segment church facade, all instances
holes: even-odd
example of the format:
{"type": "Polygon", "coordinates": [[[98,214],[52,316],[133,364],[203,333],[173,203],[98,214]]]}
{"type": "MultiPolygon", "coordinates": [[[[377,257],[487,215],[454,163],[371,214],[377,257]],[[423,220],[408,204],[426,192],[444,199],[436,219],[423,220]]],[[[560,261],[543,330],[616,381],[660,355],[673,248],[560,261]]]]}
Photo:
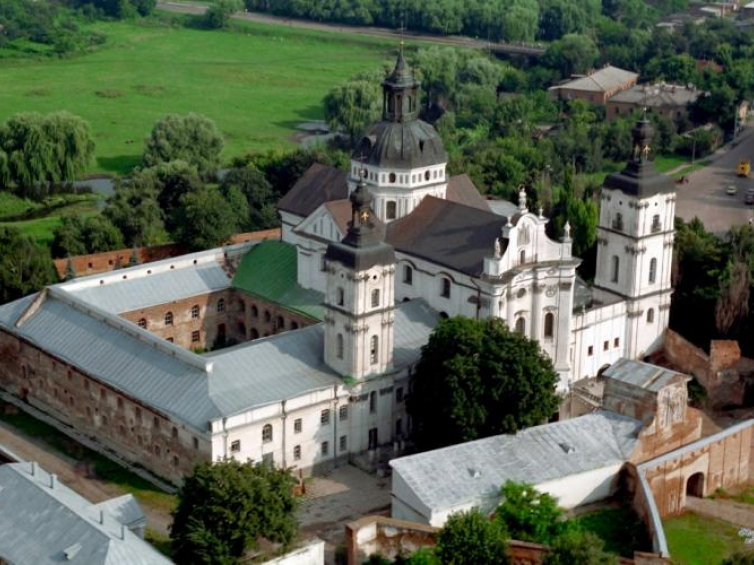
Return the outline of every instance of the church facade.
{"type": "Polygon", "coordinates": [[[443,317],[501,318],[517,331],[537,341],[554,362],[564,394],[576,380],[593,376],[622,357],[639,359],[660,348],[668,317],[675,195],[673,182],[656,171],[650,158],[651,126],[642,120],[634,130],[636,154],[623,171],[607,178],[602,192],[597,276],[590,287],[579,278],[568,226],[560,242],[546,236],[547,218],[520,193],[516,204],[486,201],[466,175],[448,177],[446,152],[436,129],[418,118],[418,84],[400,54],[394,70],[384,81],[383,119],[369,129],[357,147],[348,172],[314,164],[279,203],[282,240],[230,246],[65,282],[0,307],[0,388],[6,401],[45,412],[59,421],[63,430],[94,440],[116,455],[177,483],[199,462],[227,458],[272,463],[305,472],[335,464],[383,445],[399,446],[411,433],[406,407],[411,374],[435,325],[443,317]]]}

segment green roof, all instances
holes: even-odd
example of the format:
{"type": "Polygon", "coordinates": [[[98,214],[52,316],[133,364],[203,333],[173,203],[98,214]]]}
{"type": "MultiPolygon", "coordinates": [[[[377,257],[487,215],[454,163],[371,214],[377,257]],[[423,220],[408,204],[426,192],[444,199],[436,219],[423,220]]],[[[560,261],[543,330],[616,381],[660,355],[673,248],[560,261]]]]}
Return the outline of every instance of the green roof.
{"type": "Polygon", "coordinates": [[[281,305],[290,310],[310,317],[320,321],[324,319],[323,293],[301,287],[297,281],[297,251],[294,245],[278,241],[263,241],[253,247],[245,254],[233,279],[233,287],[244,292],[281,305]]]}

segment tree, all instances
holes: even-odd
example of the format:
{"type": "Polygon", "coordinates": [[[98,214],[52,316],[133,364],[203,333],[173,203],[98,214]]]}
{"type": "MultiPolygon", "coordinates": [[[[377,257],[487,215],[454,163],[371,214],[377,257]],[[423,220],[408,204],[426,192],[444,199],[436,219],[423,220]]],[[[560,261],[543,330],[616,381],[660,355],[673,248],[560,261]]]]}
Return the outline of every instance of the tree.
{"type": "Polygon", "coordinates": [[[509,480],[502,487],[500,493],[503,501],[498,507],[495,513],[495,518],[500,521],[501,525],[512,539],[534,542],[550,546],[556,538],[574,528],[557,505],[557,500],[547,493],[540,493],[531,485],[523,483],[516,483],[509,480]]]}
{"type": "Polygon", "coordinates": [[[425,450],[468,441],[502,433],[513,433],[522,428],[542,423],[552,416],[558,408],[559,400],[555,393],[558,377],[548,356],[542,351],[537,343],[516,332],[512,332],[501,319],[478,320],[457,317],[440,321],[422,350],[421,358],[416,369],[413,394],[410,398],[408,407],[414,422],[415,438],[419,448],[425,450]]]}
{"type": "Polygon", "coordinates": [[[65,281],[69,281],[75,279],[77,275],[71,258],[69,256],[66,263],[65,276],[65,281]]]}
{"type": "Polygon", "coordinates": [[[20,188],[23,196],[39,199],[47,195],[50,184],[74,180],[78,174],[84,171],[91,161],[94,153],[94,143],[89,126],[84,120],[66,112],[58,112],[45,116],[35,113],[17,114],[0,126],[0,181],[15,183],[20,188]]]}
{"type": "Polygon", "coordinates": [[[115,250],[123,248],[124,244],[122,234],[106,216],[95,216],[84,219],[79,216],[62,216],[60,225],[55,228],[51,250],[54,257],[71,256],[115,250]]]}
{"type": "Polygon", "coordinates": [[[577,530],[572,530],[555,539],[552,544],[551,551],[547,553],[542,561],[542,565],[617,565],[619,561],[617,556],[603,550],[604,544],[600,538],[591,532],[584,532],[577,530]]]}
{"type": "Polygon", "coordinates": [[[249,212],[246,221],[240,227],[245,230],[252,230],[267,229],[275,227],[279,224],[276,205],[279,197],[265,177],[263,173],[251,166],[230,169],[222,179],[221,188],[223,195],[227,198],[232,187],[236,187],[245,198],[249,212]]]}
{"type": "Polygon", "coordinates": [[[477,508],[466,512],[452,514],[438,534],[437,541],[436,553],[441,563],[451,565],[472,565],[487,564],[505,565],[510,562],[507,550],[507,539],[506,532],[496,520],[489,520],[477,508]]]}
{"type": "Polygon", "coordinates": [[[23,235],[15,228],[0,226],[0,304],[8,302],[37,291],[57,281],[57,274],[48,251],[43,247],[36,245],[34,241],[23,235]]]}
{"type": "Polygon", "coordinates": [[[152,190],[156,193],[158,202],[163,214],[168,231],[174,231],[175,227],[173,217],[181,197],[185,194],[200,189],[203,185],[196,166],[180,160],[160,163],[152,167],[137,170],[131,180],[132,185],[143,190],[152,190]]]}
{"type": "Polygon", "coordinates": [[[294,514],[296,504],[292,492],[295,481],[288,470],[274,468],[269,465],[256,465],[229,460],[218,462],[208,462],[197,465],[191,475],[186,478],[178,493],[178,506],[173,512],[171,535],[175,562],[190,564],[233,564],[249,550],[256,548],[261,538],[286,546],[292,542],[298,529],[294,514]]]}
{"type": "Polygon", "coordinates": [[[151,167],[163,163],[180,160],[197,167],[200,174],[207,175],[214,175],[220,164],[220,155],[223,148],[223,139],[214,122],[207,117],[191,113],[185,116],[170,114],[159,120],[154,126],[150,136],[147,140],[143,158],[144,166],[151,167]]]}
{"type": "Polygon", "coordinates": [[[227,198],[215,187],[205,187],[200,190],[184,194],[181,198],[175,216],[176,229],[174,233],[176,241],[184,245],[191,250],[202,250],[216,247],[227,242],[233,234],[237,232],[248,215],[248,205],[243,195],[237,188],[233,187],[229,190],[227,198]]]}
{"type": "Polygon", "coordinates": [[[76,256],[86,254],[87,250],[82,234],[83,230],[83,219],[79,216],[62,216],[60,225],[53,230],[53,240],[51,246],[51,251],[54,256],[59,258],[68,255],[76,256]]]}
{"type": "Polygon", "coordinates": [[[599,55],[599,51],[591,38],[585,35],[573,34],[567,34],[561,39],[552,43],[543,57],[543,63],[561,74],[560,76],[566,78],[578,73],[584,73],[594,66],[599,55]]]}
{"type": "Polygon", "coordinates": [[[240,0],[217,0],[211,4],[205,13],[204,18],[204,24],[207,28],[214,29],[226,28],[228,26],[231,16],[244,8],[244,3],[240,0]]]}
{"type": "Polygon", "coordinates": [[[156,190],[152,187],[121,183],[115,188],[115,193],[108,201],[103,213],[118,229],[122,234],[126,246],[133,247],[154,245],[167,242],[168,238],[163,219],[163,214],[158,204],[156,190]]]}
{"type": "Polygon", "coordinates": [[[350,81],[334,88],[324,97],[323,101],[325,118],[332,131],[339,130],[345,132],[354,143],[367,127],[379,119],[381,115],[381,95],[378,81],[371,77],[358,79],[350,81]]]}

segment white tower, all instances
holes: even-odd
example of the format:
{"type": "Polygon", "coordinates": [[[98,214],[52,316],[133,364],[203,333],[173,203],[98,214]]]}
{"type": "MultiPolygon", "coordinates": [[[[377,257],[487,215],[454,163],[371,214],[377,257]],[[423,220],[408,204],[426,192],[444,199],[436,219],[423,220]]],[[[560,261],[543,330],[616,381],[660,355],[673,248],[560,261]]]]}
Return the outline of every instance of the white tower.
{"type": "Polygon", "coordinates": [[[358,380],[370,375],[381,374],[392,369],[393,355],[394,293],[395,254],[393,248],[384,242],[372,221],[371,212],[372,198],[363,178],[351,195],[352,217],[347,234],[343,241],[329,245],[325,256],[327,276],[325,303],[325,362],[340,374],[358,380]]]}
{"type": "Polygon", "coordinates": [[[438,132],[429,124],[419,119],[420,94],[419,90],[420,84],[413,76],[405,61],[401,49],[393,72],[383,81],[383,117],[381,121],[371,126],[353,153],[349,189],[354,190],[361,174],[365,171],[365,180],[374,198],[373,209],[382,222],[387,223],[407,215],[428,195],[445,199],[447,186],[445,167],[448,159],[438,132]]]}
{"type": "Polygon", "coordinates": [[[639,121],[632,131],[634,142],[634,156],[623,171],[607,176],[603,187],[598,236],[597,270],[595,280],[595,299],[606,302],[622,299],[627,302],[627,320],[625,354],[628,358],[639,359],[661,348],[663,334],[668,325],[671,294],[671,274],[676,194],[674,182],[668,177],[659,173],[650,159],[653,128],[646,118],[639,121]]]}

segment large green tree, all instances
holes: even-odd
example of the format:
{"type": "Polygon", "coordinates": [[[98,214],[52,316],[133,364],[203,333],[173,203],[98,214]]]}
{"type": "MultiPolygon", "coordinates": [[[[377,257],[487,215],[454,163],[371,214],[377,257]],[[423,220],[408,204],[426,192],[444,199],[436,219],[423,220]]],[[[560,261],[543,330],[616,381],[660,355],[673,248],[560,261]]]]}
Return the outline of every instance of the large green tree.
{"type": "Polygon", "coordinates": [[[84,219],[80,216],[62,216],[60,225],[55,228],[51,249],[53,256],[57,258],[122,249],[124,244],[122,235],[118,229],[107,217],[99,215],[84,219]]]}
{"type": "Polygon", "coordinates": [[[191,250],[202,250],[216,247],[228,242],[231,236],[243,226],[248,216],[248,205],[244,196],[237,187],[231,187],[225,196],[217,187],[208,186],[196,191],[187,193],[181,197],[173,219],[176,228],[174,234],[176,241],[184,245],[191,250]]]}
{"type": "Polygon", "coordinates": [[[0,126],[0,183],[7,184],[13,183],[21,189],[21,193],[25,196],[39,199],[47,195],[51,184],[74,180],[91,162],[94,152],[94,143],[88,123],[78,117],[66,112],[58,112],[45,116],[35,113],[28,113],[15,115],[0,126]]]}
{"type": "Polygon", "coordinates": [[[573,529],[571,523],[567,521],[563,512],[557,505],[557,500],[548,493],[540,493],[532,485],[507,481],[501,489],[500,494],[502,501],[495,513],[495,517],[501,524],[511,538],[516,540],[529,541],[550,546],[557,537],[573,529]]]}
{"type": "Polygon", "coordinates": [[[185,116],[170,114],[165,116],[156,123],[146,143],[143,159],[145,167],[152,167],[162,163],[180,160],[197,167],[198,171],[203,174],[214,175],[220,165],[220,156],[224,144],[222,136],[213,121],[206,117],[191,113],[185,116]]]}
{"type": "Polygon", "coordinates": [[[381,93],[379,83],[375,76],[366,76],[353,79],[341,85],[335,87],[324,97],[323,101],[325,118],[330,128],[335,131],[341,131],[348,135],[353,142],[362,134],[367,127],[379,119],[381,115],[381,93]]]}
{"type": "Polygon", "coordinates": [[[173,512],[171,535],[175,561],[187,565],[201,564],[234,565],[248,551],[258,547],[258,542],[263,539],[287,545],[295,538],[298,528],[294,513],[296,505],[292,493],[295,482],[289,471],[268,466],[228,460],[214,463],[209,462],[198,465],[185,480],[178,494],[178,506],[173,512]]]}
{"type": "Polygon", "coordinates": [[[598,50],[593,40],[588,35],[569,34],[551,44],[543,58],[544,64],[558,71],[561,77],[567,78],[573,74],[586,72],[596,64],[599,54],[598,50]]]}
{"type": "Polygon", "coordinates": [[[57,280],[57,275],[49,253],[46,248],[37,245],[29,238],[23,235],[15,228],[0,226],[0,304],[11,301],[41,289],[45,286],[53,283],[57,280]]]}
{"type": "Polygon", "coordinates": [[[535,342],[512,330],[500,319],[477,320],[461,317],[440,320],[422,351],[421,358],[416,368],[413,391],[408,407],[413,419],[416,443],[420,449],[431,449],[503,433],[513,433],[522,428],[543,423],[555,413],[560,402],[555,392],[558,378],[550,359],[535,342]]]}
{"type": "Polygon", "coordinates": [[[590,532],[582,532],[575,528],[554,539],[549,552],[545,554],[542,565],[618,565],[619,561],[618,556],[604,551],[604,543],[598,536],[590,532]]]}
{"type": "Polygon", "coordinates": [[[135,247],[160,244],[168,242],[168,237],[163,220],[164,216],[157,199],[158,194],[154,187],[128,183],[120,183],[116,188],[115,193],[108,201],[103,213],[118,229],[122,235],[126,246],[135,247]]]}
{"type": "Polygon", "coordinates": [[[229,169],[221,181],[221,190],[227,199],[230,195],[230,189],[237,188],[246,199],[249,213],[246,219],[242,223],[240,228],[248,231],[272,228],[279,225],[276,204],[279,199],[279,195],[272,187],[262,172],[251,166],[229,169]]]}
{"type": "Polygon", "coordinates": [[[437,540],[436,553],[442,563],[448,565],[471,565],[488,564],[505,565],[510,562],[507,550],[507,534],[497,521],[490,520],[476,509],[470,511],[451,515],[438,534],[437,540]]]}
{"type": "Polygon", "coordinates": [[[180,160],[160,163],[152,167],[140,169],[135,172],[131,180],[131,185],[140,189],[154,191],[163,214],[168,231],[174,231],[176,227],[174,223],[174,216],[181,197],[185,194],[199,189],[204,185],[196,166],[180,160]]]}

